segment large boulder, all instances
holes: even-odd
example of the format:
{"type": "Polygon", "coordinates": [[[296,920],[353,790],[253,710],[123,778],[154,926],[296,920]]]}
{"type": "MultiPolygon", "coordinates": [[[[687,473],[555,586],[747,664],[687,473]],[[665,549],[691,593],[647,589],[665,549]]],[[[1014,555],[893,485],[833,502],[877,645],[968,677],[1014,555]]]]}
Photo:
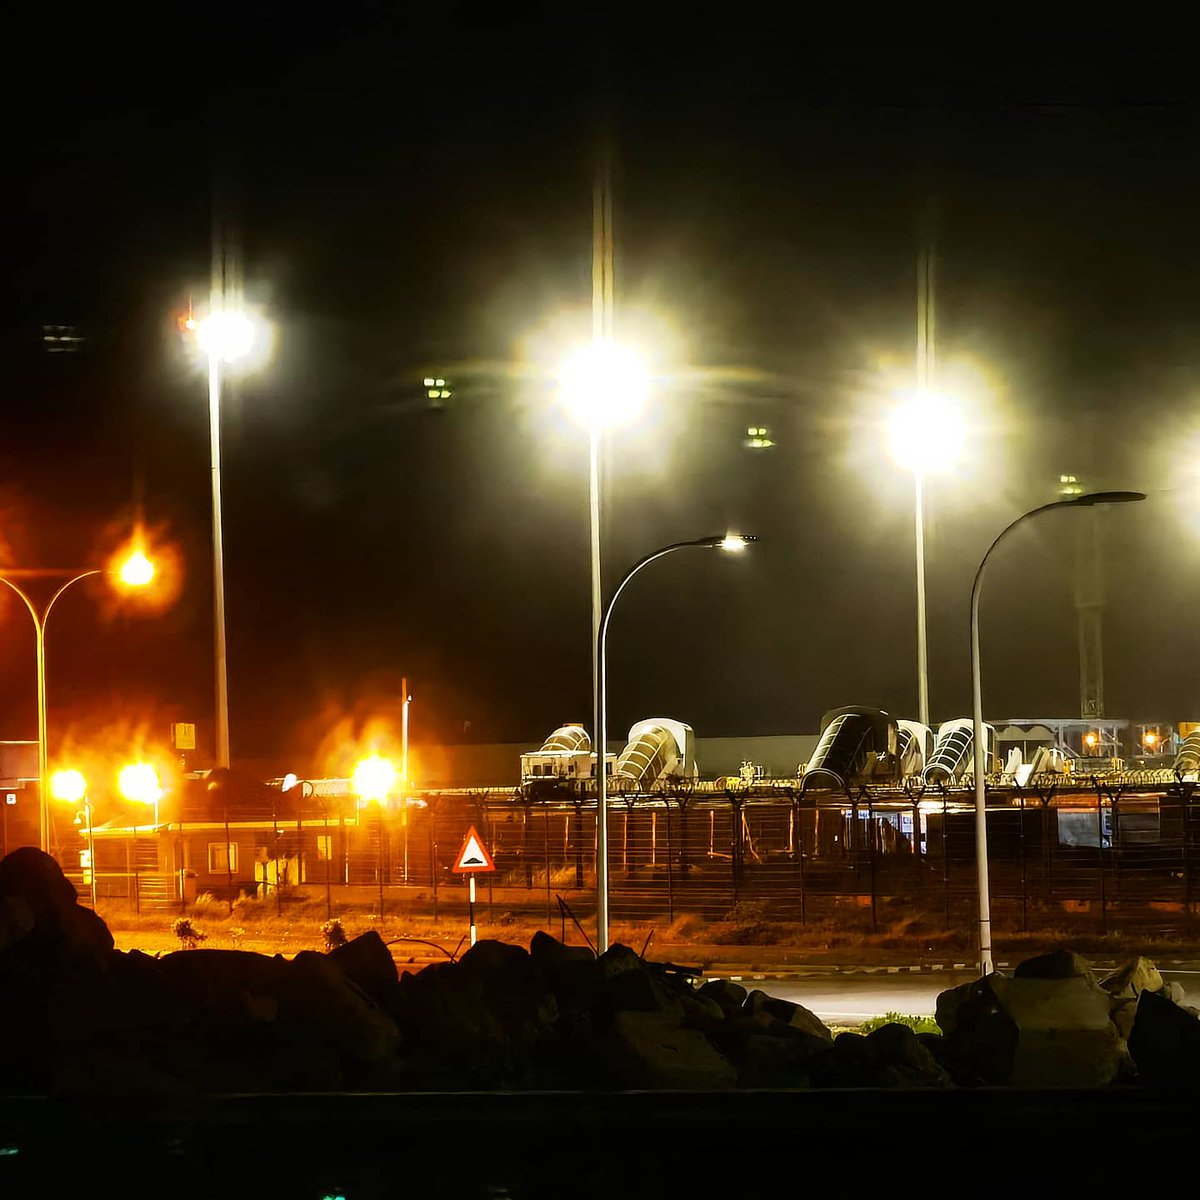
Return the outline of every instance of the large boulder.
{"type": "Polygon", "coordinates": [[[1111,998],[1087,975],[1058,973],[1014,978],[992,974],[938,998],[937,1018],[949,1041],[947,1061],[961,1062],[964,1073],[983,1082],[1024,1087],[1096,1087],[1117,1080],[1128,1062],[1124,1042],[1110,1018],[1111,998]]]}
{"type": "Polygon", "coordinates": [[[341,969],[343,973],[377,1003],[386,1008],[391,1004],[398,981],[398,971],[390,950],[377,931],[370,930],[329,951],[327,958],[341,969]]]}
{"type": "Polygon", "coordinates": [[[763,1014],[808,1034],[832,1043],[833,1035],[815,1014],[801,1005],[784,999],[775,998],[759,990],[755,990],[746,998],[744,1010],[751,1015],[763,1014]]]}
{"type": "Polygon", "coordinates": [[[706,981],[698,990],[699,995],[712,998],[729,1015],[739,1012],[747,997],[747,989],[732,980],[718,978],[706,981]]]}
{"type": "Polygon", "coordinates": [[[1111,1017],[1122,1037],[1128,1039],[1133,1025],[1139,997],[1143,991],[1161,991],[1163,987],[1162,977],[1153,962],[1142,956],[1129,961],[1100,983],[1101,988],[1112,997],[1111,1017]]]}
{"type": "Polygon", "coordinates": [[[887,1024],[867,1035],[844,1031],[834,1039],[831,1047],[813,1064],[812,1077],[814,1086],[832,1088],[943,1088],[951,1085],[951,1078],[929,1050],[909,1027],[898,1024],[887,1024]]]}
{"type": "Polygon", "coordinates": [[[1129,1040],[1129,1051],[1135,1065],[1139,1080],[1153,1086],[1177,1086],[1195,1089],[1200,1079],[1200,1020],[1159,992],[1146,990],[1139,996],[1136,1014],[1129,1040]]]}
{"type": "Polygon", "coordinates": [[[1149,959],[1139,956],[1127,962],[1100,983],[1100,987],[1115,998],[1131,998],[1135,1000],[1144,991],[1160,991],[1165,983],[1155,964],[1149,959]]]}
{"type": "Polygon", "coordinates": [[[0,950],[18,954],[41,966],[54,966],[64,962],[102,962],[114,948],[113,937],[104,922],[94,911],[79,904],[75,889],[53,857],[33,847],[20,847],[0,859],[0,950]]]}
{"type": "Polygon", "coordinates": [[[312,951],[300,951],[281,975],[278,990],[278,1024],[300,1053],[308,1042],[336,1050],[353,1064],[375,1064],[393,1055],[399,1047],[399,1034],[396,1026],[377,1004],[326,955],[312,951]]]}
{"type": "Polygon", "coordinates": [[[615,1015],[603,1048],[610,1083],[621,1088],[723,1090],[736,1086],[737,1072],[733,1065],[721,1055],[701,1032],[682,1027],[673,1014],[664,1012],[623,1011],[615,1015]]]}
{"type": "Polygon", "coordinates": [[[1093,979],[1091,968],[1088,962],[1073,951],[1065,949],[1057,949],[1023,961],[1015,968],[1014,977],[1020,979],[1060,980],[1078,978],[1093,979]]]}

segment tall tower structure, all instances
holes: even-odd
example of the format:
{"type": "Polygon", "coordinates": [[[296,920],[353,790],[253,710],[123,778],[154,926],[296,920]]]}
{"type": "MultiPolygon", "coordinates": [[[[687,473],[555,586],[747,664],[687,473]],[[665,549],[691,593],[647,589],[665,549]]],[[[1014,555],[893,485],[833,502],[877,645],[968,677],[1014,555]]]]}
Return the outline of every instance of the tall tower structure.
{"type": "MultiPolygon", "coordinates": [[[[1105,715],[1103,653],[1103,615],[1105,604],[1100,516],[1100,508],[1090,508],[1078,514],[1075,533],[1074,564],[1074,595],[1076,611],[1079,660],[1080,716],[1086,720],[1101,720],[1105,715]]],[[[1061,475],[1059,493],[1065,496],[1084,494],[1085,489],[1076,475],[1061,475]]]]}

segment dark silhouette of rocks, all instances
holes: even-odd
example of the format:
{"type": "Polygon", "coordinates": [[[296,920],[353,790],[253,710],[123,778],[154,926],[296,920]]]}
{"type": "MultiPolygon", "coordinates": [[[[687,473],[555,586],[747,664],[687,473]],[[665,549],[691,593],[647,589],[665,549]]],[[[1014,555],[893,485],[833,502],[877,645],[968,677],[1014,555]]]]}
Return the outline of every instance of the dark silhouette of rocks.
{"type": "Polygon", "coordinates": [[[82,905],[55,862],[38,850],[21,849],[0,862],[0,1092],[91,1097],[169,1097],[260,1092],[694,1089],[931,1088],[998,1084],[1091,1087],[1134,1078],[1153,1084],[1188,1083],[1200,1074],[1200,1022],[1147,960],[1135,960],[1099,984],[1085,961],[1065,950],[1022,962],[1012,977],[993,975],[941,994],[937,1017],[946,1036],[918,1035],[901,1023],[836,1037],[803,1006],[720,979],[700,984],[696,970],[645,960],[627,946],[615,945],[599,956],[538,932],[528,949],[498,941],[481,941],[460,958],[400,976],[385,942],[371,931],[325,954],[304,950],[290,959],[240,951],[193,948],[156,957],[116,950],[104,922],[82,905]]]}

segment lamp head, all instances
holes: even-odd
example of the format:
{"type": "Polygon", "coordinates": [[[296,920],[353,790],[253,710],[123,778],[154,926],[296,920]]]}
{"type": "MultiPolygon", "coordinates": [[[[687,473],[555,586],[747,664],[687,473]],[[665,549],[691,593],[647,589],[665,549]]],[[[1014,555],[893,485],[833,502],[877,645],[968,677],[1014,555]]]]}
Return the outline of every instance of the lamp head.
{"type": "Polygon", "coordinates": [[[714,547],[730,553],[742,553],[754,542],[758,540],[756,536],[728,533],[721,537],[713,539],[714,547]]]}
{"type": "Polygon", "coordinates": [[[951,465],[960,457],[965,439],[965,429],[960,407],[948,397],[922,389],[908,395],[892,415],[888,425],[889,450],[894,461],[903,468],[921,476],[951,465]]]}
{"type": "Polygon", "coordinates": [[[149,804],[153,804],[161,799],[163,792],[158,771],[150,764],[143,761],[123,766],[118,777],[118,787],[122,796],[129,800],[149,804]]]}
{"type": "Polygon", "coordinates": [[[119,580],[124,586],[136,588],[148,586],[153,580],[156,572],[155,566],[140,548],[130,554],[121,564],[118,571],[119,580]]]}
{"type": "Polygon", "coordinates": [[[1148,496],[1144,493],[1133,491],[1106,491],[1086,494],[1063,502],[1069,505],[1087,507],[1102,505],[1139,502],[1144,501],[1148,496]]]}
{"type": "Polygon", "coordinates": [[[352,786],[355,793],[362,801],[385,802],[395,787],[398,779],[397,769],[391,761],[373,753],[359,762],[353,771],[352,786]]]}
{"type": "Polygon", "coordinates": [[[590,343],[570,357],[561,371],[559,385],[563,400],[583,425],[597,429],[608,429],[629,423],[637,417],[644,405],[648,389],[648,371],[642,357],[629,348],[607,340],[598,340],[590,343]]]}
{"type": "Polygon", "coordinates": [[[50,779],[50,789],[51,795],[55,800],[71,803],[79,803],[85,796],[87,792],[87,781],[80,771],[73,769],[61,769],[53,773],[50,779]]]}

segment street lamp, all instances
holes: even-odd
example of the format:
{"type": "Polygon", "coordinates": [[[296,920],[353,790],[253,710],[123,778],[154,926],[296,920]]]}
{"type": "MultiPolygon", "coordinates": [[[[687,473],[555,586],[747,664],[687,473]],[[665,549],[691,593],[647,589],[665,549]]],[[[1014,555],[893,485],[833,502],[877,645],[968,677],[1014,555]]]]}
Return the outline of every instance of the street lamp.
{"type": "Polygon", "coordinates": [[[230,765],[229,722],[221,495],[220,407],[223,365],[233,366],[246,361],[252,353],[269,342],[269,327],[244,310],[226,308],[223,291],[213,288],[210,315],[198,321],[189,316],[183,325],[195,332],[198,343],[208,361],[213,542],[216,708],[216,767],[227,769],[230,765]]]}
{"type": "Polygon", "coordinates": [[[409,766],[409,707],[412,699],[407,687],[407,677],[402,677],[402,753],[400,777],[401,782],[402,825],[404,841],[403,850],[404,854],[403,877],[406,886],[409,881],[409,798],[408,794],[410,785],[409,766]]]}
{"type": "Polygon", "coordinates": [[[49,852],[50,830],[49,812],[50,784],[48,761],[45,637],[49,617],[60,597],[73,585],[85,579],[104,574],[113,575],[124,587],[139,588],[151,583],[156,575],[154,566],[141,549],[135,549],[118,567],[91,569],[74,574],[59,587],[40,611],[34,601],[15,580],[65,574],[54,570],[12,570],[0,577],[0,582],[14,592],[24,603],[34,622],[36,639],[37,702],[39,771],[39,847],[44,852],[49,852]]]}
{"type": "Polygon", "coordinates": [[[689,548],[717,549],[730,553],[741,553],[758,538],[748,535],[726,534],[670,544],[645,556],[629,569],[608,600],[601,617],[596,644],[596,659],[598,666],[598,683],[595,708],[597,804],[597,948],[600,954],[609,947],[609,875],[607,809],[608,786],[606,749],[607,745],[607,688],[606,643],[608,625],[616,602],[630,580],[648,564],[673,552],[689,548]]]}
{"type": "Polygon", "coordinates": [[[593,341],[569,357],[559,373],[559,392],[566,406],[588,431],[591,582],[593,707],[599,705],[600,669],[598,654],[599,634],[602,613],[601,520],[601,493],[602,479],[600,449],[602,435],[607,431],[633,421],[642,409],[648,389],[648,373],[644,362],[637,353],[610,340],[599,327],[593,341]]]}
{"type": "Polygon", "coordinates": [[[919,387],[892,415],[888,428],[889,450],[895,462],[914,476],[914,499],[917,597],[918,688],[919,721],[926,726],[930,723],[929,703],[924,514],[924,489],[926,476],[953,463],[960,453],[964,435],[962,419],[958,407],[947,398],[919,387]]]}
{"type": "Polygon", "coordinates": [[[375,802],[377,806],[378,827],[377,870],[379,897],[379,916],[382,927],[384,911],[383,807],[396,785],[398,778],[396,769],[392,762],[375,753],[358,762],[352,777],[352,789],[361,802],[375,802]]]}
{"type": "Polygon", "coordinates": [[[154,809],[154,824],[156,828],[159,824],[159,803],[163,794],[159,773],[152,765],[142,761],[123,766],[118,776],[118,789],[121,795],[130,801],[152,805],[154,809]]]}
{"type": "Polygon", "coordinates": [[[50,790],[54,800],[75,805],[82,803],[85,821],[88,846],[89,872],[92,908],[95,909],[97,900],[96,865],[94,846],[92,812],[87,790],[87,781],[80,771],[73,769],[62,769],[55,772],[50,778],[50,790]]]}
{"type": "Polygon", "coordinates": [[[1028,511],[1006,526],[995,539],[983,557],[974,578],[971,595],[971,650],[976,849],[979,917],[980,971],[985,975],[994,971],[991,943],[986,816],[986,761],[982,709],[979,626],[979,601],[984,570],[991,555],[1008,534],[1026,521],[1049,511],[1071,507],[1087,507],[1144,501],[1145,493],[1126,491],[1111,491],[1087,494],[1049,503],[1028,511]]]}

